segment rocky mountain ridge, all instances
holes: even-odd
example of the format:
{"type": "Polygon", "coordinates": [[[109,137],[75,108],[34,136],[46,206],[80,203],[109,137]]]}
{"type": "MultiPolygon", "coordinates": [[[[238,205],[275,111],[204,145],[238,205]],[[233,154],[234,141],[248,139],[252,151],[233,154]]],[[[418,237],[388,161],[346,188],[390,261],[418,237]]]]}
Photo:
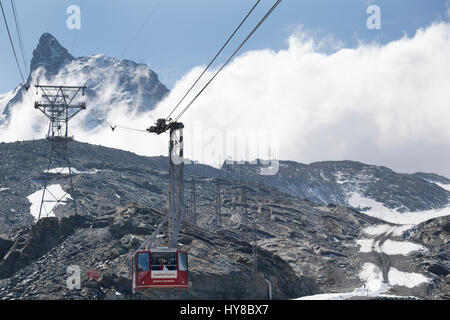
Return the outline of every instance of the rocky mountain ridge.
{"type": "MultiPolygon", "coordinates": [[[[73,299],[154,299],[161,298],[224,299],[267,298],[267,286],[264,276],[271,279],[278,299],[293,298],[320,293],[356,291],[357,297],[368,283],[367,271],[374,271],[370,276],[379,274],[378,282],[394,291],[385,294],[404,296],[413,296],[424,299],[445,299],[448,291],[448,253],[449,248],[448,217],[434,219],[416,226],[398,226],[367,215],[356,210],[332,204],[322,204],[304,200],[260,183],[244,182],[226,170],[219,170],[201,165],[187,165],[185,180],[186,215],[179,244],[191,250],[190,265],[193,272],[192,287],[187,294],[148,293],[135,297],[129,295],[130,283],[130,259],[133,252],[154,229],[167,207],[168,173],[168,159],[164,157],[141,157],[129,152],[73,141],[69,144],[73,168],[78,171],[73,177],[80,218],[73,217],[72,203],[56,208],[56,218],[45,218],[36,223],[30,212],[29,195],[42,189],[42,180],[49,177],[52,184],[59,184],[65,191],[70,191],[64,174],[43,175],[46,165],[46,140],[0,144],[0,202],[0,254],[0,299],[73,299]],[[66,288],[66,267],[78,262],[84,271],[98,269],[101,277],[95,281],[84,278],[82,291],[71,291],[66,288]],[[222,203],[220,225],[215,214],[216,184],[220,184],[222,203]],[[251,238],[254,231],[257,237],[257,273],[251,271],[253,262],[251,238]],[[395,276],[399,274],[426,278],[421,284],[400,282],[395,276]],[[242,191],[244,184],[247,192],[248,217],[244,220],[242,191]],[[191,197],[193,181],[196,189],[196,212],[193,216],[191,197]]],[[[368,292],[373,298],[380,297],[377,290],[368,292]]]]}
{"type": "Polygon", "coordinates": [[[444,177],[433,174],[418,173],[414,174],[401,174],[384,167],[369,165],[354,161],[329,161],[312,163],[308,165],[291,161],[280,161],[280,167],[278,173],[272,176],[264,176],[259,174],[259,169],[264,166],[259,162],[252,164],[224,164],[221,170],[242,180],[274,187],[281,191],[297,197],[326,205],[330,203],[339,205],[352,207],[351,196],[355,194],[381,203],[385,208],[395,210],[401,213],[406,212],[417,212],[446,207],[449,203],[450,192],[443,187],[447,183],[450,187],[450,180],[444,177]],[[443,185],[436,185],[439,180],[443,185]]]}
{"type": "MultiPolygon", "coordinates": [[[[48,33],[44,33],[40,38],[37,46],[33,53],[31,64],[30,76],[27,81],[28,85],[57,83],[61,85],[72,85],[77,86],[86,85],[87,104],[90,106],[88,112],[90,117],[85,119],[85,128],[89,130],[102,124],[102,122],[114,108],[120,108],[122,112],[144,112],[152,109],[170,92],[159,80],[158,75],[145,64],[136,63],[130,60],[123,60],[110,57],[101,54],[85,56],[76,58],[69,53],[67,49],[62,46],[55,37],[48,33]]],[[[33,89],[26,90],[23,84],[13,91],[0,97],[0,109],[1,113],[0,122],[4,127],[8,123],[12,110],[19,107],[27,96],[33,89]]]]}

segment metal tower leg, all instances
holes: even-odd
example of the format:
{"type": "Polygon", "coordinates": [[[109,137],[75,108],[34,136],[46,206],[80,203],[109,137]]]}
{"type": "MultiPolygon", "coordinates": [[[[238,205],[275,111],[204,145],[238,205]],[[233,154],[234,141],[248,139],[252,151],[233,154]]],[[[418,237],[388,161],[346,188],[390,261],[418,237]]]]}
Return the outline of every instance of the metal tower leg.
{"type": "Polygon", "coordinates": [[[247,199],[247,190],[245,186],[242,186],[242,194],[243,210],[242,215],[243,233],[243,237],[244,241],[247,241],[247,233],[248,227],[247,229],[248,224],[247,199]]]}
{"type": "Polygon", "coordinates": [[[191,199],[191,222],[196,225],[197,223],[196,204],[196,184],[194,179],[192,179],[191,199]]]}
{"type": "Polygon", "coordinates": [[[69,154],[68,147],[68,143],[66,139],[64,142],[64,144],[66,159],[67,167],[69,171],[69,178],[71,195],[73,202],[74,209],[75,215],[78,215],[77,207],[76,205],[75,194],[72,177],[72,169],[71,167],[69,154]]]}
{"type": "Polygon", "coordinates": [[[169,157],[170,163],[169,176],[170,174],[169,199],[169,246],[172,248],[176,248],[178,244],[178,238],[182,220],[184,215],[184,177],[183,129],[184,127],[182,123],[173,123],[170,132],[169,157]]]}
{"type": "Polygon", "coordinates": [[[221,187],[219,182],[216,182],[216,203],[215,222],[217,227],[219,228],[222,226],[221,211],[221,187]]]}
{"type": "Polygon", "coordinates": [[[71,139],[68,134],[68,122],[81,111],[86,109],[86,104],[76,100],[80,93],[83,97],[86,89],[86,86],[46,86],[36,85],[37,90],[41,90],[43,102],[35,101],[35,108],[41,111],[50,121],[47,135],[47,139],[49,143],[49,149],[48,156],[49,160],[46,175],[39,213],[38,220],[41,218],[45,202],[50,202],[55,203],[55,207],[60,203],[67,203],[63,200],[68,193],[66,192],[61,199],[57,199],[53,196],[56,200],[46,200],[45,196],[48,191],[49,174],[56,159],[60,161],[63,160],[69,171],[69,186],[73,203],[75,214],[78,214],[75,198],[72,176],[72,169],[70,164],[70,160],[68,148],[68,143],[71,139]]]}
{"type": "Polygon", "coordinates": [[[253,264],[253,272],[257,272],[257,267],[258,269],[257,262],[257,242],[256,223],[256,214],[253,221],[252,240],[252,246],[253,264]]]}
{"type": "Polygon", "coordinates": [[[55,209],[58,204],[63,203],[67,203],[62,199],[68,194],[70,194],[74,208],[75,214],[78,214],[76,203],[76,199],[74,189],[72,177],[72,171],[69,154],[68,147],[68,143],[67,139],[56,140],[54,139],[48,139],[49,147],[48,165],[46,172],[46,179],[44,183],[44,189],[42,195],[39,213],[38,220],[42,217],[42,211],[44,208],[48,215],[54,210],[47,211],[44,203],[55,203],[55,209]],[[70,193],[66,192],[62,198],[58,199],[47,190],[50,176],[50,171],[53,166],[57,165],[57,160],[63,160],[69,171],[68,180],[69,178],[69,185],[70,193]],[[45,194],[50,193],[54,200],[45,200],[45,194]],[[63,159],[59,158],[60,155],[63,159]]]}
{"type": "MultiPolygon", "coordinates": [[[[150,248],[154,247],[157,236],[167,222],[168,224],[168,244],[169,248],[177,248],[178,244],[179,233],[184,215],[185,206],[184,199],[184,175],[183,130],[184,126],[182,123],[174,122],[170,124],[169,160],[169,211],[157,228],[152,234],[141,246],[138,250],[142,248],[150,248]]],[[[163,119],[158,122],[161,126],[157,127],[151,127],[148,132],[151,132],[160,134],[166,131],[166,120],[163,119]]]]}

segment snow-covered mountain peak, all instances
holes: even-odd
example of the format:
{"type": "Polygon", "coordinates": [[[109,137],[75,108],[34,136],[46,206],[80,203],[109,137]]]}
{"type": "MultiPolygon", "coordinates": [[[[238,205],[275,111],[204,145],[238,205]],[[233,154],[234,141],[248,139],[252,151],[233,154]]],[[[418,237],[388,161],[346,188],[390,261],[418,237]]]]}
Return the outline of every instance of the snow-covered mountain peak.
{"type": "Polygon", "coordinates": [[[35,71],[40,67],[44,67],[47,73],[47,77],[57,74],[60,69],[65,65],[69,63],[75,59],[58,41],[55,37],[48,33],[44,33],[40,38],[39,42],[36,48],[33,52],[33,57],[31,63],[31,72],[35,71]]]}
{"type": "MultiPolygon", "coordinates": [[[[154,109],[159,102],[170,92],[159,80],[158,75],[145,64],[137,63],[131,60],[114,58],[103,54],[95,54],[76,58],[67,51],[55,37],[48,33],[44,33],[40,38],[31,62],[31,73],[28,81],[32,87],[36,84],[77,86],[86,85],[86,101],[87,109],[80,118],[79,131],[90,130],[100,126],[106,126],[110,114],[132,114],[136,115],[154,109]]],[[[1,95],[0,126],[7,131],[10,123],[12,134],[4,134],[11,140],[29,139],[31,137],[40,138],[46,125],[44,121],[37,123],[37,116],[33,106],[37,97],[26,91],[22,85],[15,90],[13,95],[1,95]],[[22,123],[24,118],[29,119],[29,123],[24,129],[33,131],[27,132],[14,130],[18,123],[22,123]],[[22,119],[11,120],[16,115],[22,119]]],[[[71,127],[76,130],[76,126],[71,127]]]]}

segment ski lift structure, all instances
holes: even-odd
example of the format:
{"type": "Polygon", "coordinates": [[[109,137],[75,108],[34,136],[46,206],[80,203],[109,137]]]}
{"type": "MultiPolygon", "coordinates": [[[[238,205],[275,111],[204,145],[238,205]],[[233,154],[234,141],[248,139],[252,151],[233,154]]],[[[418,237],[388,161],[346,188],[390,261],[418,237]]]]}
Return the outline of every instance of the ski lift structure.
{"type": "Polygon", "coordinates": [[[136,268],[133,279],[133,288],[134,292],[149,289],[165,289],[188,290],[188,255],[187,251],[181,250],[174,248],[151,248],[146,250],[141,250],[135,253],[133,264],[136,268]]]}
{"type": "Polygon", "coordinates": [[[156,126],[152,126],[148,131],[159,135],[170,130],[169,157],[170,164],[169,209],[168,213],[154,232],[141,246],[134,254],[132,263],[133,267],[133,292],[149,289],[165,289],[188,290],[189,283],[188,274],[188,252],[177,248],[179,234],[184,213],[184,173],[183,150],[183,132],[184,124],[177,122],[173,122],[162,119],[157,121],[156,126]],[[168,224],[168,240],[167,247],[156,247],[155,243],[158,235],[166,223],[168,224]]]}
{"type": "MultiPolygon", "coordinates": [[[[149,289],[183,289],[188,290],[189,285],[188,254],[186,250],[178,249],[178,239],[184,212],[184,170],[183,147],[183,134],[184,124],[178,121],[223,69],[234,57],[282,1],[277,0],[272,7],[228,59],[215,73],[212,77],[195,96],[172,121],[171,117],[227,45],[260,2],[258,0],[250,11],[209,64],[172,111],[167,118],[157,120],[155,125],[145,131],[159,135],[170,131],[169,152],[169,160],[170,164],[169,173],[169,211],[153,233],[141,246],[135,253],[132,259],[133,276],[132,281],[133,292],[149,289]],[[168,242],[166,247],[157,247],[155,243],[158,235],[166,223],[168,224],[168,242]]],[[[116,126],[110,128],[114,131],[116,126]]]]}
{"type": "MultiPolygon", "coordinates": [[[[166,119],[159,119],[155,125],[146,130],[151,133],[161,134],[170,131],[169,155],[170,165],[169,211],[155,231],[141,246],[135,253],[132,259],[133,271],[133,292],[148,289],[188,289],[188,252],[177,248],[182,219],[184,215],[184,184],[183,177],[184,173],[183,152],[183,131],[184,125],[177,121],[190,107],[216,77],[234,57],[282,1],[277,0],[271,8],[228,59],[179,114],[173,121],[170,117],[192,90],[228,44],[262,0],[258,0],[230,37],[166,119]],[[168,242],[167,247],[155,247],[156,236],[167,222],[168,226],[168,242]]],[[[60,90],[54,95],[48,93],[44,94],[49,101],[49,104],[35,104],[35,108],[39,109],[49,117],[51,121],[48,137],[55,141],[59,140],[68,141],[67,133],[68,121],[80,111],[86,108],[84,103],[76,107],[69,107],[76,94],[81,90],[83,97],[86,87],[39,86],[39,83],[36,87],[37,95],[40,87],[44,92],[45,89],[60,90]],[[75,89],[75,94],[71,99],[67,92],[75,89]],[[69,114],[69,109],[77,109],[69,114]],[[47,112],[50,106],[50,113],[47,112]]],[[[18,60],[5,15],[4,9],[0,1],[1,9],[17,65],[27,92],[30,86],[23,76],[18,60]]],[[[123,126],[109,125],[113,132],[118,128],[128,129],[123,126]]],[[[19,24],[15,15],[16,28],[19,24]]],[[[20,31],[17,27],[20,41],[20,31]]],[[[136,131],[145,131],[132,129],[136,131]]]]}

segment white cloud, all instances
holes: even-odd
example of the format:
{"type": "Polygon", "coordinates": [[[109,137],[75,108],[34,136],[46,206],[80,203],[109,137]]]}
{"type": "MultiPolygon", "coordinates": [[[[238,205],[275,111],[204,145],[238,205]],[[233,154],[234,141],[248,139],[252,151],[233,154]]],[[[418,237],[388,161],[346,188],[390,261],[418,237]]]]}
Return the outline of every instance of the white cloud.
{"type": "MultiPolygon", "coordinates": [[[[354,49],[343,48],[331,53],[325,53],[320,50],[320,41],[305,37],[297,32],[289,38],[288,48],[279,51],[263,50],[246,52],[233,61],[194,104],[181,120],[185,123],[186,157],[199,159],[199,152],[190,151],[191,146],[206,148],[209,154],[204,161],[215,164],[226,155],[212,157],[211,142],[220,145],[217,140],[201,137],[193,137],[200,124],[204,132],[250,129],[277,129],[280,135],[279,158],[305,162],[346,159],[387,166],[402,172],[419,171],[432,171],[450,176],[450,107],[450,23],[437,23],[419,31],[412,37],[405,37],[385,45],[363,44],[354,49]]],[[[71,125],[78,140],[126,149],[142,154],[153,155],[166,154],[168,136],[157,137],[121,132],[112,133],[108,128],[98,128],[90,132],[81,131],[81,117],[71,125]]],[[[177,82],[171,94],[152,112],[136,115],[124,112],[125,106],[111,105],[108,116],[111,121],[132,127],[145,129],[159,117],[166,116],[203,68],[197,67],[177,82]]],[[[25,111],[15,111],[23,130],[0,134],[0,140],[15,138],[24,139],[33,136],[26,127],[36,122],[37,112],[29,104],[25,111]]]]}
{"type": "MultiPolygon", "coordinates": [[[[434,171],[450,174],[448,166],[450,135],[449,117],[450,83],[450,24],[440,23],[418,31],[413,38],[404,37],[387,45],[363,44],[355,49],[342,49],[330,54],[320,53],[313,40],[291,36],[288,49],[276,52],[269,50],[247,52],[234,61],[186,114],[183,120],[187,123],[200,120],[209,128],[274,128],[280,131],[280,157],[304,162],[348,159],[385,165],[400,171],[434,171]]],[[[196,69],[176,86],[186,86],[186,80],[191,81],[196,69]]],[[[163,115],[171,103],[163,103],[159,108],[163,115]]],[[[176,89],[167,101],[181,95],[176,89]]]]}

